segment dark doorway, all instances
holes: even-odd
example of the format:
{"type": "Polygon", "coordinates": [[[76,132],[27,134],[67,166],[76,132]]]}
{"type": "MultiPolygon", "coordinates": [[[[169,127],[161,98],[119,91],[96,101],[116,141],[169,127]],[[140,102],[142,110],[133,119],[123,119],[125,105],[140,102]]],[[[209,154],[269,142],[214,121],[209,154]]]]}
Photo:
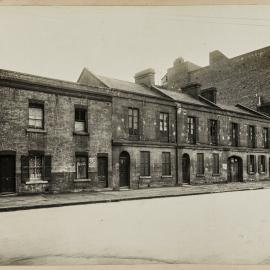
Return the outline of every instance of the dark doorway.
{"type": "Polygon", "coordinates": [[[16,191],[15,176],[15,156],[11,155],[1,155],[0,158],[0,193],[5,193],[14,192],[16,191]]]}
{"type": "Polygon", "coordinates": [[[183,184],[190,184],[190,159],[188,154],[184,154],[182,157],[182,172],[183,180],[183,184]]]}
{"type": "Polygon", "coordinates": [[[120,187],[129,187],[130,177],[130,157],[128,153],[127,152],[123,152],[120,154],[119,163],[119,169],[120,187]]]}
{"type": "Polygon", "coordinates": [[[104,187],[108,187],[108,157],[98,157],[98,176],[99,182],[103,183],[104,187]]]}
{"type": "Polygon", "coordinates": [[[243,180],[243,163],[241,158],[236,156],[233,156],[228,158],[228,181],[231,182],[239,182],[243,180]]]}

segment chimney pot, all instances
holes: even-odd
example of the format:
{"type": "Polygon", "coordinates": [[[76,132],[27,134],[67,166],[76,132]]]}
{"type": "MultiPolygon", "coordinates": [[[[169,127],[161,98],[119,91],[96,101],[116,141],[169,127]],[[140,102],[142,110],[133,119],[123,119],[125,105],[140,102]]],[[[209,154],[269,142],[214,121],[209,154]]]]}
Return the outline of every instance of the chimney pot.
{"type": "Polygon", "coordinates": [[[197,83],[191,83],[181,88],[182,89],[182,93],[188,94],[189,95],[197,99],[198,99],[198,98],[201,93],[201,84],[197,83]]]}

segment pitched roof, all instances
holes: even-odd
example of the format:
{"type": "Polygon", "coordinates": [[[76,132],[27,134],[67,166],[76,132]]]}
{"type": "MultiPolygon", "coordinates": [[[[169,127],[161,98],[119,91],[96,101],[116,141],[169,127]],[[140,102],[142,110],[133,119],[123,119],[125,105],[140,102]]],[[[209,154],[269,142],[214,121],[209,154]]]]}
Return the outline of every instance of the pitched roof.
{"type": "MultiPolygon", "coordinates": [[[[81,74],[81,76],[83,72],[95,77],[97,79],[105,86],[112,89],[121,90],[126,92],[135,93],[151,96],[156,97],[162,97],[162,95],[148,87],[138,84],[131,82],[113,78],[108,77],[95,74],[87,69],[85,67],[81,74]]],[[[91,84],[90,80],[89,83],[85,82],[90,85],[91,84]]],[[[78,81],[79,83],[80,81],[80,77],[78,81]]]]}

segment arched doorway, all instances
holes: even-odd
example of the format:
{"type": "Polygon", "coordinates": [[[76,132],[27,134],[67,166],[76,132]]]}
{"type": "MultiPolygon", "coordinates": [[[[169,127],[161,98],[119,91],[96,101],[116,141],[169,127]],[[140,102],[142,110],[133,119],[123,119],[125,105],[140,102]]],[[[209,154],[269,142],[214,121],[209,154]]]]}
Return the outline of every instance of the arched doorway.
{"type": "Polygon", "coordinates": [[[120,187],[129,187],[130,185],[130,157],[128,152],[124,151],[125,152],[121,152],[119,160],[119,183],[120,187]]]}
{"type": "Polygon", "coordinates": [[[228,158],[228,181],[231,182],[238,182],[243,180],[243,163],[241,158],[236,156],[232,156],[228,158]]]}
{"type": "Polygon", "coordinates": [[[182,157],[182,171],[183,183],[186,184],[190,184],[190,158],[188,154],[184,154],[182,157]]]}

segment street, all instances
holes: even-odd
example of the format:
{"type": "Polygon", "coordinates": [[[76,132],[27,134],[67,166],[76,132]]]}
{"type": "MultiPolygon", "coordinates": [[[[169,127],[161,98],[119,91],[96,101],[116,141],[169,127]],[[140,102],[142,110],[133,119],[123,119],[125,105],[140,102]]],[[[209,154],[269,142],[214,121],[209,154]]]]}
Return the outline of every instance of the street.
{"type": "Polygon", "coordinates": [[[196,263],[227,264],[270,264],[270,213],[269,209],[270,201],[270,189],[180,197],[86,205],[73,206],[0,213],[0,265],[22,265],[97,264],[156,263],[196,263]]]}

